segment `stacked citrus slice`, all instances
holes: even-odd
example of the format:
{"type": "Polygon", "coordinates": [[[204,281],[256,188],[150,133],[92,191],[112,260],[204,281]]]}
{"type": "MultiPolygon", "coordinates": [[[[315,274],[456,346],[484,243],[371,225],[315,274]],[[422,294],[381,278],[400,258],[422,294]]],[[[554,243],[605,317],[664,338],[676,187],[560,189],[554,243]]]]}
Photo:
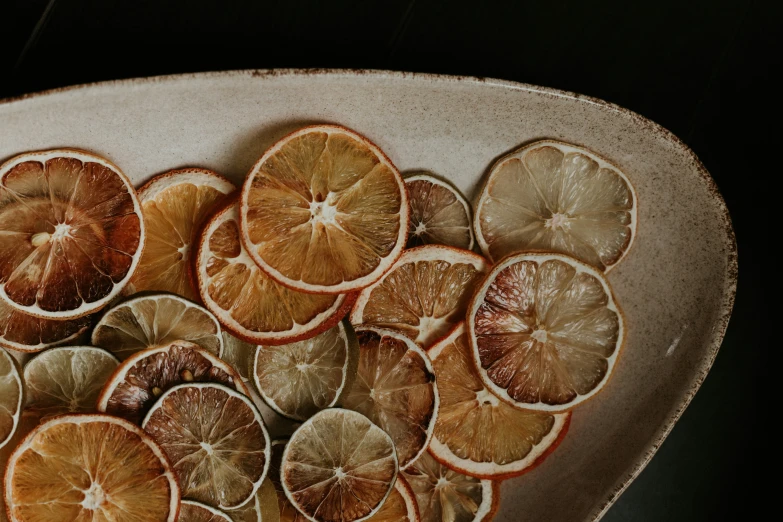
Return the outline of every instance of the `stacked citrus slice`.
{"type": "Polygon", "coordinates": [[[19,352],[35,353],[54,346],[76,342],[87,332],[91,325],[91,316],[85,316],[69,320],[56,320],[37,317],[29,315],[0,300],[0,347],[10,348],[19,352]]]}
{"type": "Polygon", "coordinates": [[[413,247],[428,244],[441,244],[471,250],[474,244],[472,218],[469,204],[456,188],[449,183],[427,173],[417,173],[406,176],[405,183],[408,191],[410,204],[410,221],[407,247],[413,247]]]}
{"type": "Polygon", "coordinates": [[[13,435],[18,425],[21,413],[23,397],[23,390],[22,381],[17,368],[15,360],[0,347],[0,449],[4,446],[13,435]]]}

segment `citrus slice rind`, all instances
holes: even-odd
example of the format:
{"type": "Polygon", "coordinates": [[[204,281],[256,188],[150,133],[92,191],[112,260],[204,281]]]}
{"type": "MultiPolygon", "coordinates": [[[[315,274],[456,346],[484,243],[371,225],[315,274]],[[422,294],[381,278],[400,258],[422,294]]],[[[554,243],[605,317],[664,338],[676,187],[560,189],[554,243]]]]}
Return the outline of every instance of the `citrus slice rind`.
{"type": "Polygon", "coordinates": [[[105,383],[116,370],[120,363],[111,353],[99,348],[86,346],[52,348],[37,355],[25,364],[23,371],[25,390],[25,413],[41,419],[67,413],[94,413],[98,397],[105,383]]]}
{"type": "Polygon", "coordinates": [[[147,413],[141,426],[160,446],[170,459],[181,486],[183,496],[226,510],[239,508],[252,501],[265,478],[269,467],[270,438],[260,414],[248,396],[222,385],[213,383],[188,383],[175,386],[164,392],[147,413]]]}
{"type": "Polygon", "coordinates": [[[6,465],[4,483],[4,497],[10,522],[59,522],[63,520],[91,520],[94,513],[101,512],[104,520],[120,520],[124,513],[131,512],[140,520],[177,521],[180,499],[180,490],[169,461],[159,446],[140,428],[120,418],[98,414],[76,414],[57,416],[40,424],[17,446],[6,465]]]}
{"type": "Polygon", "coordinates": [[[175,341],[189,341],[220,357],[223,345],[220,323],[208,310],[182,297],[172,294],[145,294],[130,298],[109,309],[98,322],[93,330],[91,344],[108,350],[122,360],[141,350],[156,346],[164,346],[175,341]]]}
{"type": "Polygon", "coordinates": [[[222,384],[235,389],[245,395],[251,394],[240,377],[232,367],[209,352],[192,343],[179,341],[166,346],[150,348],[136,353],[121,363],[105,384],[98,398],[97,405],[98,411],[116,415],[135,422],[140,422],[150,408],[166,390],[179,384],[191,382],[212,382],[222,384]]]}
{"type": "Polygon", "coordinates": [[[315,295],[293,290],[277,282],[260,269],[250,257],[240,241],[239,214],[238,204],[233,203],[218,211],[205,226],[199,245],[196,268],[200,295],[207,308],[214,314],[224,327],[235,336],[250,343],[268,345],[285,344],[308,338],[337,324],[350,309],[355,298],[355,294],[331,295],[315,295]]]}
{"type": "Polygon", "coordinates": [[[410,218],[407,248],[430,244],[439,244],[472,250],[474,245],[474,235],[472,219],[472,211],[469,204],[461,193],[449,183],[427,173],[415,174],[405,176],[405,183],[408,193],[410,208],[410,218]]]}
{"type": "Polygon", "coordinates": [[[145,233],[140,204],[133,186],[119,168],[104,158],[84,151],[68,148],[22,154],[0,165],[0,256],[0,298],[14,308],[32,316],[55,319],[73,319],[100,310],[121,292],[136,269],[143,249],[145,233]]]}
{"type": "Polygon", "coordinates": [[[404,469],[417,459],[426,449],[433,435],[439,408],[439,395],[435,376],[430,359],[424,351],[407,337],[397,332],[368,326],[359,326],[356,330],[359,346],[359,362],[355,382],[343,401],[343,408],[359,412],[386,432],[394,442],[400,468],[404,469]]]}
{"type": "Polygon", "coordinates": [[[510,405],[523,409],[551,412],[566,411],[592,397],[603,389],[613,370],[625,337],[624,320],[605,275],[591,266],[566,255],[543,253],[524,253],[509,256],[496,264],[476,291],[468,311],[466,325],[473,356],[483,383],[496,396],[510,405]]]}
{"type": "Polygon", "coordinates": [[[403,180],[396,168],[380,149],[366,138],[346,128],[334,125],[315,125],[293,132],[270,147],[252,168],[243,186],[240,205],[242,241],[252,259],[275,280],[297,290],[316,293],[344,293],[358,290],[376,281],[397,259],[405,246],[409,214],[407,195],[403,180]]]}
{"type": "Polygon", "coordinates": [[[14,434],[18,426],[21,414],[24,395],[22,379],[16,366],[16,362],[4,349],[0,348],[0,448],[7,444],[14,434]]]}
{"type": "Polygon", "coordinates": [[[440,245],[427,245],[406,250],[390,270],[377,282],[361,291],[351,312],[350,319],[353,325],[364,324],[397,331],[406,335],[426,349],[449,333],[464,317],[471,297],[480,280],[489,269],[489,264],[482,256],[466,250],[440,245]]]}
{"type": "Polygon", "coordinates": [[[204,222],[227,195],[236,190],[235,186],[221,175],[208,169],[186,168],[167,172],[154,177],[140,188],[138,192],[146,227],[146,241],[143,255],[125,293],[145,291],[170,292],[192,300],[198,299],[197,287],[192,269],[192,260],[199,231],[204,222]]]}
{"type": "Polygon", "coordinates": [[[538,465],[555,450],[566,434],[570,423],[570,413],[554,414],[520,410],[501,401],[486,388],[478,375],[463,322],[452,333],[428,351],[437,378],[440,401],[434,435],[428,447],[433,457],[445,466],[473,477],[497,480],[510,478],[525,473],[538,465]]]}
{"type": "Polygon", "coordinates": [[[281,484],[288,500],[309,520],[316,522],[359,522],[367,519],[379,511],[391,492],[398,472],[398,465],[394,443],[384,431],[361,414],[347,410],[334,408],[321,411],[303,423],[291,437],[283,452],[281,463],[281,484]]]}
{"type": "Polygon", "coordinates": [[[89,330],[92,321],[91,316],[84,316],[69,320],[54,320],[31,316],[16,309],[0,300],[0,347],[8,348],[20,352],[35,353],[57,345],[74,343],[79,339],[89,330]]]}
{"type": "Polygon", "coordinates": [[[499,506],[499,482],[471,477],[442,465],[426,452],[412,467],[402,472],[416,496],[421,522],[441,522],[445,520],[452,522],[490,522],[494,516],[499,506]]]}
{"type": "Polygon", "coordinates": [[[537,250],[550,251],[571,255],[606,272],[627,254],[635,237],[637,217],[637,200],[634,188],[624,173],[606,160],[584,148],[553,140],[544,140],[527,145],[503,157],[493,165],[479,196],[474,221],[476,239],[483,253],[494,262],[514,252],[537,250]]]}
{"type": "Polygon", "coordinates": [[[217,509],[208,505],[198,502],[190,500],[182,500],[180,504],[180,512],[178,521],[187,522],[232,522],[228,515],[217,509]]]}
{"type": "Polygon", "coordinates": [[[276,346],[259,346],[256,351],[253,374],[254,383],[264,401],[278,413],[294,420],[303,421],[319,411],[333,406],[339,402],[352,384],[355,376],[359,348],[355,333],[348,320],[343,320],[335,326],[307,340],[276,346]]]}

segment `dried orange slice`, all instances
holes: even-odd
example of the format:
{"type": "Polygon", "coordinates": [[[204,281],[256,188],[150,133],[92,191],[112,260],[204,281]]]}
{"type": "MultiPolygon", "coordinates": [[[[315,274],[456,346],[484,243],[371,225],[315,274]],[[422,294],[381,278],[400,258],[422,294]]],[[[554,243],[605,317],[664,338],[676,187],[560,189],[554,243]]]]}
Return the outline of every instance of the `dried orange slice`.
{"type": "Polygon", "coordinates": [[[477,372],[463,322],[452,333],[428,351],[437,380],[440,402],[434,436],[429,445],[430,452],[435,459],[452,469],[475,477],[491,479],[504,479],[519,475],[538,465],[559,445],[566,433],[570,420],[570,413],[554,414],[520,410],[501,401],[484,386],[477,372]]]}
{"type": "Polygon", "coordinates": [[[182,488],[182,495],[221,509],[237,508],[253,500],[266,475],[269,465],[270,439],[260,414],[248,397],[225,386],[213,383],[190,383],[176,386],[163,393],[147,414],[142,424],[143,429],[160,445],[171,461],[182,488]]]}
{"type": "Polygon", "coordinates": [[[240,242],[238,205],[232,203],[216,214],[206,226],[200,242],[197,258],[197,274],[200,294],[206,306],[218,319],[224,327],[236,336],[248,342],[267,345],[285,344],[308,338],[337,324],[350,308],[356,296],[350,295],[314,295],[292,290],[278,283],[257,267],[240,242]]]}
{"type": "Polygon", "coordinates": [[[298,290],[317,293],[345,293],[360,289],[372,283],[387,271],[401,253],[406,241],[409,210],[404,182],[396,168],[380,149],[364,137],[346,128],[332,125],[319,125],[304,128],[286,136],[266,151],[251,170],[243,187],[240,206],[242,241],[251,257],[263,270],[280,283],[298,290]]]}
{"type": "Polygon", "coordinates": [[[190,500],[182,500],[180,506],[180,511],[178,521],[183,522],[232,522],[228,515],[221,511],[205,504],[190,500]]]}
{"type": "Polygon", "coordinates": [[[232,367],[205,350],[192,343],[182,341],[178,341],[166,346],[150,348],[136,353],[123,362],[105,384],[98,398],[97,407],[98,411],[116,415],[138,423],[157,399],[168,389],[181,383],[206,381],[220,383],[238,390],[245,395],[250,394],[241,378],[232,367]]]}
{"type": "Polygon", "coordinates": [[[210,170],[198,168],[189,168],[170,171],[155,177],[140,188],[138,192],[146,228],[146,243],[140,263],[128,287],[129,292],[147,291],[170,292],[192,300],[199,298],[191,268],[198,233],[205,220],[228,194],[236,190],[235,186],[222,176],[210,170]]]}
{"type": "Polygon", "coordinates": [[[4,302],[0,300],[0,346],[21,352],[32,353],[38,352],[54,346],[76,342],[91,327],[91,316],[85,316],[69,320],[58,320],[46,319],[28,315],[15,309],[4,302]]]}
{"type": "Polygon", "coordinates": [[[573,256],[602,270],[607,270],[618,263],[628,251],[635,236],[636,224],[636,196],[633,187],[623,172],[603,158],[584,148],[547,139],[527,145],[500,159],[491,169],[476,206],[475,229],[478,242],[484,254],[495,262],[513,252],[536,250],[552,251],[573,256]]]}
{"type": "Polygon", "coordinates": [[[11,456],[6,467],[4,494],[10,521],[16,522],[55,522],[83,520],[176,521],[180,502],[180,491],[170,464],[158,445],[138,427],[122,419],[106,415],[76,414],[55,417],[42,423],[24,439],[11,456]]]}
{"type": "Polygon", "coordinates": [[[220,357],[223,344],[220,325],[216,318],[207,310],[181,297],[171,294],[153,294],[131,298],[109,309],[96,325],[92,335],[92,344],[108,350],[122,360],[146,348],[166,345],[172,342],[181,340],[191,342],[220,357]]]}
{"type": "Polygon", "coordinates": [[[256,353],[253,377],[256,387],[266,403],[283,416],[302,421],[323,409],[335,406],[351,386],[355,377],[359,350],[356,336],[349,322],[343,321],[330,329],[310,339],[280,346],[259,346],[256,353]]]}
{"type": "Polygon", "coordinates": [[[436,461],[429,453],[425,453],[413,466],[403,472],[415,494],[422,522],[489,522],[497,511],[499,500],[499,482],[471,477],[450,469],[436,461]]]}
{"type": "Polygon", "coordinates": [[[357,335],[359,343],[359,363],[356,379],[353,386],[343,402],[344,407],[363,414],[389,434],[395,444],[400,468],[404,469],[417,459],[425,450],[433,434],[438,413],[439,397],[434,374],[429,357],[418,346],[405,336],[394,331],[365,326],[357,327],[357,335]]]}
{"type": "Polygon", "coordinates": [[[462,321],[475,287],[488,269],[488,264],[483,257],[470,251],[439,245],[428,245],[407,250],[387,274],[378,282],[362,291],[356,301],[350,317],[353,324],[367,324],[398,331],[406,335],[426,349],[450,332],[456,324],[462,321]]]}
{"type": "Polygon", "coordinates": [[[120,169],[105,159],[84,151],[60,149],[22,154],[0,165],[0,298],[16,309],[33,316],[57,319],[70,319],[89,314],[105,306],[124,288],[139,262],[145,236],[140,205],[135,190],[120,169]]]}
{"type": "Polygon", "coordinates": [[[478,289],[471,303],[467,318],[468,336],[479,374],[485,386],[504,401],[519,408],[554,412],[567,410],[593,396],[603,388],[612,372],[625,336],[623,318],[604,275],[594,268],[573,258],[557,254],[532,253],[512,255],[496,265],[478,289]]]}
{"type": "Polygon", "coordinates": [[[14,434],[20,419],[23,399],[23,387],[21,378],[15,361],[4,349],[0,348],[0,449],[4,446],[14,434]]]}
{"type": "Polygon", "coordinates": [[[379,511],[393,489],[398,469],[394,444],[386,433],[361,414],[351,411],[335,408],[319,412],[304,423],[292,436],[283,453],[281,464],[281,485],[289,501],[309,520],[320,522],[353,522],[365,520],[379,511]]]}
{"type": "Polygon", "coordinates": [[[410,208],[410,218],[407,247],[410,248],[427,244],[440,244],[470,250],[474,247],[474,239],[471,210],[468,203],[459,191],[449,183],[427,173],[417,173],[404,178],[408,192],[410,208]]]}

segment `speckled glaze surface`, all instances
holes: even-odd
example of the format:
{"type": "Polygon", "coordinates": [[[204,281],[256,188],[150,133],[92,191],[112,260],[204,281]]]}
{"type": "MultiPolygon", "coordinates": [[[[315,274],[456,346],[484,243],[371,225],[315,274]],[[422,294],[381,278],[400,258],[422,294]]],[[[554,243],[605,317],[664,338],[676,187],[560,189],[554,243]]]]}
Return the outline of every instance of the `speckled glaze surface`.
{"type": "Polygon", "coordinates": [[[505,522],[597,520],[645,466],[700,386],[718,351],[732,308],[736,282],[736,246],[727,210],[710,176],[692,152],[668,131],[633,113],[601,101],[564,92],[496,80],[384,72],[348,71],[246,71],[122,81],[72,88],[0,102],[0,161],[26,150],[75,146],[102,154],[121,167],[137,186],[157,173],[189,165],[213,169],[240,183],[257,158],[277,139],[302,126],[315,123],[340,123],[365,135],[381,147],[402,172],[423,168],[448,178],[472,200],[488,168],[499,157],[532,140],[550,138],[586,146],[621,167],[635,187],[638,198],[638,228],[634,245],[622,262],[607,275],[628,325],[627,345],[604,392],[575,411],[569,433],[554,455],[531,473],[502,483],[501,504],[496,520],[505,522]]]}

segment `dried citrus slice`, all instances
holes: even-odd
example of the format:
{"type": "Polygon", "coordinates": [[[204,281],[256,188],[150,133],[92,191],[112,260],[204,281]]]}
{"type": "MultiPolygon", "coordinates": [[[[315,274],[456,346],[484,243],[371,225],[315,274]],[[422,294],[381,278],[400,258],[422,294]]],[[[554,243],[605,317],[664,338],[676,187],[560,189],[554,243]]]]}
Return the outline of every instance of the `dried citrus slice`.
{"type": "Polygon", "coordinates": [[[627,252],[634,238],[636,226],[636,197],[633,187],[623,172],[588,149],[547,139],[527,145],[500,159],[491,169],[476,206],[475,228],[477,241],[482,250],[490,259],[497,261],[511,253],[534,250],[552,251],[573,256],[602,270],[607,270],[618,263],[627,252]]]}
{"type": "Polygon", "coordinates": [[[0,449],[4,446],[14,434],[18,425],[21,413],[23,400],[23,387],[21,378],[15,361],[4,349],[0,348],[0,449]]]}
{"type": "Polygon", "coordinates": [[[487,388],[506,402],[519,408],[551,412],[567,410],[593,396],[603,388],[613,369],[625,335],[623,319],[604,275],[594,268],[571,257],[555,254],[532,253],[512,255],[496,265],[478,289],[471,303],[467,318],[469,340],[480,377],[487,388]]]}
{"type": "Polygon", "coordinates": [[[181,500],[178,522],[233,522],[229,516],[217,509],[202,503],[190,500],[181,500]]]}
{"type": "Polygon", "coordinates": [[[277,498],[281,522],[304,522],[310,520],[305,515],[299,512],[288,499],[282,486],[281,481],[281,466],[283,453],[288,442],[288,439],[278,439],[272,441],[270,465],[268,475],[274,486],[277,498]]]}
{"type": "Polygon", "coordinates": [[[254,369],[254,381],[257,389],[267,404],[280,414],[293,419],[303,421],[319,411],[336,405],[350,387],[355,376],[358,357],[358,343],[351,324],[344,320],[328,330],[310,339],[280,346],[259,346],[256,353],[254,369]]]}
{"type": "Polygon", "coordinates": [[[130,298],[108,310],[95,327],[92,334],[92,344],[109,350],[121,360],[125,359],[141,350],[151,347],[166,345],[174,341],[182,340],[191,342],[216,355],[220,356],[223,344],[220,324],[209,311],[181,297],[171,294],[153,294],[130,298]]]}
{"type": "Polygon", "coordinates": [[[50,522],[100,520],[155,521],[176,522],[179,508],[180,491],[170,464],[158,445],[138,427],[122,419],[106,415],[92,414],[75,414],[55,417],[42,423],[27,436],[12,454],[6,467],[4,494],[10,521],[16,522],[50,522]]]}
{"type": "Polygon", "coordinates": [[[359,134],[340,126],[320,125],[303,128],[283,138],[265,152],[251,170],[243,187],[240,206],[242,241],[256,263],[276,280],[292,288],[313,293],[343,293],[358,290],[372,283],[388,270],[405,247],[409,214],[408,202],[404,183],[397,169],[378,147],[359,134]]]}
{"type": "Polygon", "coordinates": [[[410,339],[394,331],[365,326],[357,327],[357,335],[359,343],[359,362],[356,380],[343,402],[344,407],[361,413],[388,433],[394,441],[400,468],[404,469],[419,457],[426,448],[433,434],[438,411],[439,397],[434,374],[429,357],[410,339]]]}
{"type": "Polygon", "coordinates": [[[232,366],[242,378],[244,382],[250,382],[253,378],[253,371],[255,360],[255,356],[257,345],[242,341],[224,330],[222,331],[223,349],[220,358],[232,366]]]}
{"type": "Polygon", "coordinates": [[[405,182],[408,193],[410,208],[410,218],[407,248],[429,244],[441,244],[469,250],[473,248],[474,239],[471,208],[459,191],[449,183],[427,173],[418,173],[406,177],[405,182]]]}
{"type": "Polygon", "coordinates": [[[99,411],[122,417],[135,422],[140,422],[153,403],[168,389],[178,384],[190,382],[214,382],[226,385],[238,390],[246,395],[249,393],[241,378],[232,367],[205,350],[192,343],[182,341],[178,341],[166,346],[150,348],[136,353],[123,362],[105,384],[98,398],[97,407],[99,411]]]}
{"type": "Polygon", "coordinates": [[[84,151],[61,149],[22,154],[0,165],[0,298],[13,307],[30,315],[47,318],[68,319],[86,315],[103,307],[123,289],[137,266],[144,242],[144,226],[139,202],[135,190],[120,169],[105,159],[84,151]]]}
{"type": "Polygon", "coordinates": [[[53,348],[37,355],[25,365],[23,371],[25,390],[25,414],[31,414],[38,418],[43,418],[65,413],[87,413],[95,411],[97,399],[105,383],[117,368],[119,361],[110,353],[99,348],[83,346],[53,348]]]}
{"type": "Polygon", "coordinates": [[[58,320],[46,319],[28,315],[15,309],[4,302],[0,300],[0,346],[22,352],[33,353],[61,344],[73,343],[86,333],[91,324],[91,316],[85,316],[69,320],[58,320]]]}
{"type": "Polygon", "coordinates": [[[227,195],[237,188],[222,176],[210,170],[198,168],[188,168],[168,172],[155,177],[140,188],[138,194],[146,227],[146,243],[140,263],[128,287],[129,292],[148,291],[170,292],[194,300],[199,299],[191,269],[193,252],[199,231],[204,222],[227,195]]]}
{"type": "Polygon", "coordinates": [[[215,314],[222,325],[236,336],[248,342],[267,345],[284,344],[310,337],[335,325],[351,308],[355,295],[315,295],[292,290],[276,282],[256,266],[240,242],[238,205],[230,204],[216,214],[205,227],[200,243],[197,258],[197,274],[200,294],[207,308],[215,314]]]}
{"type": "Polygon", "coordinates": [[[262,483],[255,496],[251,501],[238,508],[230,510],[226,510],[226,513],[233,522],[280,522],[281,518],[278,504],[276,490],[267,472],[267,476],[262,483]]]}
{"type": "Polygon", "coordinates": [[[482,256],[466,250],[437,245],[429,245],[407,250],[387,274],[378,282],[362,291],[357,299],[350,317],[353,324],[367,324],[398,331],[406,335],[426,349],[450,332],[456,324],[462,320],[475,287],[488,269],[488,264],[482,256]]]}
{"type": "Polygon", "coordinates": [[[181,486],[183,496],[223,509],[237,508],[252,500],[265,478],[269,465],[270,439],[260,414],[248,397],[225,386],[213,383],[191,383],[176,386],[163,393],[147,414],[142,424],[143,429],[161,446],[170,459],[181,486]]]}
{"type": "Polygon", "coordinates": [[[281,485],[289,501],[310,520],[318,522],[352,522],[366,520],[380,509],[392,490],[397,475],[398,467],[394,444],[386,433],[361,414],[343,409],[334,408],[319,412],[304,423],[292,436],[283,453],[281,464],[281,485]]]}
{"type": "Polygon", "coordinates": [[[450,469],[436,461],[429,453],[425,453],[413,466],[403,472],[415,494],[422,522],[489,522],[493,518],[498,506],[499,498],[499,482],[471,477],[450,469]]]}
{"type": "Polygon", "coordinates": [[[504,479],[519,475],[542,462],[559,444],[566,433],[570,420],[570,413],[554,414],[519,410],[501,401],[484,386],[477,372],[463,322],[452,333],[428,351],[437,380],[440,401],[434,436],[429,446],[430,453],[444,465],[471,476],[492,479],[504,479]]]}

